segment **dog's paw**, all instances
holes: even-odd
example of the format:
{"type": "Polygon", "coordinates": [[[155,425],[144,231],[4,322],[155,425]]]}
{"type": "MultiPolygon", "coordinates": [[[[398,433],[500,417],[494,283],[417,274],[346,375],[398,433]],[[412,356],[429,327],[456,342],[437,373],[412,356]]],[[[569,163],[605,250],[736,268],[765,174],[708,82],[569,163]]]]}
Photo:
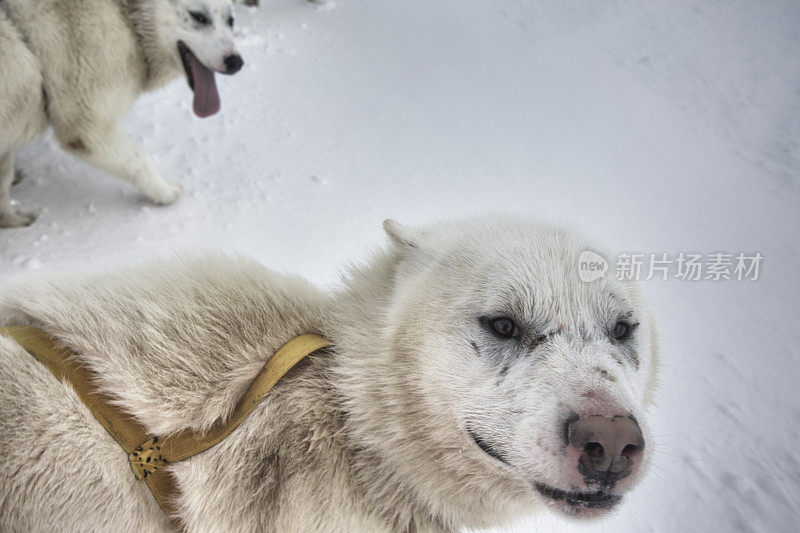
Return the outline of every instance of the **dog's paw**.
{"type": "Polygon", "coordinates": [[[0,228],[12,228],[29,226],[37,219],[35,214],[15,212],[6,212],[0,213],[0,228]]]}
{"type": "Polygon", "coordinates": [[[25,174],[20,170],[16,170],[15,173],[14,178],[12,182],[12,186],[15,185],[19,184],[25,178],[25,174]]]}
{"type": "Polygon", "coordinates": [[[175,202],[180,196],[182,192],[182,186],[176,183],[164,182],[163,186],[149,196],[156,205],[169,205],[175,202]]]}

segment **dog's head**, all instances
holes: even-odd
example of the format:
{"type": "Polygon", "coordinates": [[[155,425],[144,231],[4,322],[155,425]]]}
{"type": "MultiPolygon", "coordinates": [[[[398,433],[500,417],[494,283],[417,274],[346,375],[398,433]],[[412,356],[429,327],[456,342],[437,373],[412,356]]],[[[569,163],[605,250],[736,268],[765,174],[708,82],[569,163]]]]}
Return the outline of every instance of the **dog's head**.
{"type": "MultiPolygon", "coordinates": [[[[593,245],[567,229],[521,220],[508,222],[490,219],[442,225],[415,232],[389,220],[384,224],[401,257],[394,273],[394,294],[389,310],[385,340],[398,371],[382,377],[384,401],[397,405],[380,406],[383,422],[397,431],[386,432],[386,453],[418,454],[406,474],[420,484],[438,470],[443,478],[459,479],[459,494],[440,497],[454,500],[474,488],[481,506],[490,501],[502,514],[537,501],[573,517],[597,517],[611,510],[641,478],[653,446],[643,413],[654,391],[657,350],[656,333],[649,312],[633,283],[616,281],[613,274],[585,283],[579,275],[579,256],[593,245]]],[[[431,486],[421,491],[444,492],[442,487],[431,486]]]]}
{"type": "Polygon", "coordinates": [[[235,45],[233,33],[235,22],[231,0],[160,0],[154,23],[162,43],[182,66],[189,85],[194,92],[194,112],[202,118],[215,114],[220,108],[219,94],[216,86],[215,73],[234,74],[242,68],[244,62],[235,45]]]}

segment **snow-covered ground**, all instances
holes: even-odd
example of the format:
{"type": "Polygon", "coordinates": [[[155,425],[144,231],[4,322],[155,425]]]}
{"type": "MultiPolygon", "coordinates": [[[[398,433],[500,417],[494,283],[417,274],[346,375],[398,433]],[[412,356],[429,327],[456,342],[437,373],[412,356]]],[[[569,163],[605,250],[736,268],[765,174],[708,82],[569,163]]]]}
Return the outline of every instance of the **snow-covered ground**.
{"type": "Polygon", "coordinates": [[[68,157],[48,137],[20,151],[18,165],[30,176],[12,192],[24,207],[42,210],[32,228],[0,231],[0,287],[7,277],[35,269],[98,268],[180,250],[212,248],[246,253],[277,269],[300,273],[321,284],[335,284],[341,267],[384,241],[379,224],[388,215],[410,224],[489,211],[527,213],[568,221],[620,249],[648,253],[760,252],[764,257],[758,281],[648,281],[644,285],[660,320],[664,352],[663,378],[652,420],[659,449],[650,475],[614,516],[601,522],[574,525],[545,515],[514,526],[513,531],[795,531],[800,517],[800,415],[796,384],[800,381],[800,78],[800,4],[795,0],[603,0],[339,0],[318,6],[298,0],[263,0],[260,10],[237,7],[245,69],[235,77],[220,79],[223,113],[205,121],[191,115],[191,94],[183,81],[140,100],[126,126],[151,151],[162,174],[183,184],[186,193],[174,207],[151,207],[130,187],[68,157]]]}

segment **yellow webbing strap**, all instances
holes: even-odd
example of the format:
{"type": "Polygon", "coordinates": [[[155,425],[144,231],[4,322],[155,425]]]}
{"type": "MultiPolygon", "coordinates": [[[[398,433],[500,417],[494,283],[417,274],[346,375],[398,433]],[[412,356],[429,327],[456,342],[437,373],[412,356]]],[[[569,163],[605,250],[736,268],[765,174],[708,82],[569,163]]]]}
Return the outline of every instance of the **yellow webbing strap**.
{"type": "Polygon", "coordinates": [[[99,422],[129,455],[130,464],[137,478],[144,481],[163,510],[178,528],[175,511],[177,487],[174,476],[162,468],[171,463],[183,460],[207,450],[220,442],[239,426],[286,372],[311,353],[331,345],[325,338],[315,334],[302,335],[287,342],[268,360],[237,405],[229,419],[204,433],[188,430],[161,437],[151,436],[142,425],[112,402],[112,398],[98,390],[92,371],[78,361],[73,352],[44,331],[31,327],[0,327],[0,334],[10,337],[49,369],[56,377],[69,383],[99,422]]]}

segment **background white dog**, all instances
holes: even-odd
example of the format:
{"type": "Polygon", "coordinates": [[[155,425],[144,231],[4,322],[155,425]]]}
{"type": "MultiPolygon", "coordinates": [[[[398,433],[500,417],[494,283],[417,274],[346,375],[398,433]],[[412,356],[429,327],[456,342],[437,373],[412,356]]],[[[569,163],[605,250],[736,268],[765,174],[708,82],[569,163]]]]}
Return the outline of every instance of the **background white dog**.
{"type": "Polygon", "coordinates": [[[234,74],[244,63],[233,42],[233,20],[231,0],[3,0],[0,4],[0,124],[0,228],[31,224],[35,216],[18,212],[11,206],[9,189],[14,178],[14,150],[40,134],[49,122],[62,146],[69,152],[93,165],[133,184],[157,204],[170,204],[180,196],[181,188],[176,184],[165,181],[156,171],[147,153],[120,128],[120,122],[142,92],[159,88],[184,72],[194,93],[194,113],[203,118],[219,111],[220,101],[213,72],[234,74]]]}
{"type": "MultiPolygon", "coordinates": [[[[643,416],[655,386],[657,347],[653,322],[633,283],[604,278],[585,284],[578,276],[578,257],[595,245],[567,229],[523,220],[479,219],[412,230],[388,221],[385,226],[394,245],[348,273],[341,288],[328,295],[301,279],[280,275],[250,261],[213,257],[151,265],[102,275],[39,277],[12,283],[0,300],[0,325],[37,325],[59,338],[99,375],[100,385],[156,436],[190,428],[203,430],[227,416],[268,356],[298,333],[321,332],[336,344],[331,350],[315,354],[281,381],[239,429],[218,446],[172,467],[181,488],[180,517],[190,530],[349,531],[446,531],[505,523],[543,504],[572,517],[593,517],[608,513],[641,478],[653,444],[643,416]]],[[[95,420],[71,390],[11,340],[0,337],[0,509],[0,529],[153,530],[170,526],[146,489],[133,478],[125,453],[95,420]]]]}

